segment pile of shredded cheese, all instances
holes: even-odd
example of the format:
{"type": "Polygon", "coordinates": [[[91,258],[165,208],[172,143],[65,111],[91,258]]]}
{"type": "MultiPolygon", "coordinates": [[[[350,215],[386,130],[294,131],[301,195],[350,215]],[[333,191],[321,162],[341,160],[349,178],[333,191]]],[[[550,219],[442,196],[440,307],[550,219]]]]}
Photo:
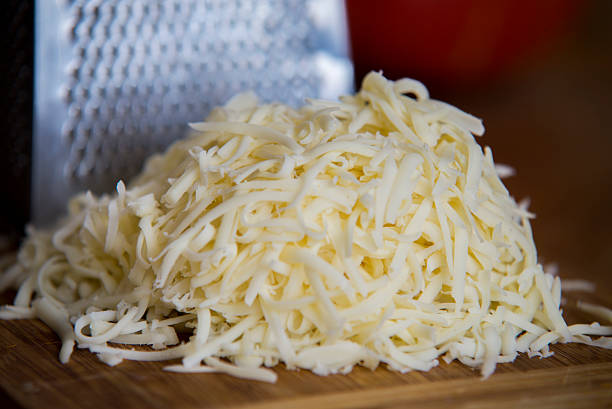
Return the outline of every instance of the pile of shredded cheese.
{"type": "MultiPolygon", "coordinates": [[[[61,362],[67,362],[75,344],[94,353],[111,366],[127,360],[176,360],[167,369],[180,372],[221,372],[272,382],[277,374],[267,368],[282,362],[289,368],[306,368],[320,375],[349,372],[355,364],[374,369],[382,362],[395,371],[425,370],[456,359],[490,376],[497,363],[513,361],[519,352],[547,357],[551,342],[579,342],[611,348],[612,327],[596,324],[567,326],[560,311],[561,282],[538,264],[527,211],[510,197],[499,176],[509,170],[495,167],[490,149],[482,150],[473,137],[485,132],[480,120],[453,107],[430,98],[423,84],[406,78],[392,83],[376,72],[368,74],[358,95],[343,97],[340,102],[312,100],[298,110],[279,104],[260,105],[253,94],[241,94],[213,112],[206,122],[191,124],[192,135],[149,160],[143,173],[127,188],[119,181],[116,195],[97,197],[86,193],[71,200],[68,217],[55,231],[30,231],[16,262],[2,277],[0,287],[19,286],[13,306],[5,306],[0,313],[4,319],[38,317],[55,330],[62,339],[61,362]]],[[[609,321],[611,310],[585,306],[609,321]]]]}

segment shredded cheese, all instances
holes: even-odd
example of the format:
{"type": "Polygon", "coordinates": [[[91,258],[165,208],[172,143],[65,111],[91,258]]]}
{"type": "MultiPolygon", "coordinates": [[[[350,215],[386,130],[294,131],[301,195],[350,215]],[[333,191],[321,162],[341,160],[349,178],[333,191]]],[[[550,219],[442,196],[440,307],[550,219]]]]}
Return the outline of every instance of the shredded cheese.
{"type": "MultiPolygon", "coordinates": [[[[274,383],[277,374],[267,369],[282,361],[289,368],[305,368],[321,375],[349,372],[355,364],[373,368],[383,362],[396,371],[429,370],[440,362],[456,360],[481,369],[484,378],[492,374],[497,363],[512,361],[520,352],[547,357],[550,343],[575,341],[609,348],[612,328],[596,324],[567,326],[560,312],[561,282],[539,265],[529,223],[530,213],[510,197],[499,177],[511,175],[511,168],[495,165],[489,148],[482,149],[473,138],[485,132],[480,120],[444,103],[430,99],[425,86],[411,79],[390,82],[373,72],[366,77],[360,92],[336,102],[312,100],[298,110],[279,104],[259,105],[253,94],[238,95],[224,107],[215,109],[206,122],[191,124],[192,134],[149,160],[143,172],[127,187],[120,181],[115,196],[78,195],[69,203],[70,216],[50,232],[31,229],[16,261],[0,279],[0,288],[20,287],[13,305],[2,308],[0,317],[7,319],[39,317],[62,338],[61,361],[66,363],[75,344],[97,354],[103,362],[116,366],[122,359],[176,361],[166,369],[177,372],[220,372],[274,383]],[[148,345],[150,349],[127,349],[118,345],[148,345]],[[190,334],[182,344],[177,332],[190,334]]],[[[609,321],[610,310],[581,303],[581,308],[609,321]]]]}

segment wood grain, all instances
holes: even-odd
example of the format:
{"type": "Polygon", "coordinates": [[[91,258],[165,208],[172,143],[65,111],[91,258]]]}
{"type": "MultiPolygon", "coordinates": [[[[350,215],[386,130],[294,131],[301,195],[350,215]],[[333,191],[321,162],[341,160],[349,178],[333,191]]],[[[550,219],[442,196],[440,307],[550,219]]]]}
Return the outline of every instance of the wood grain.
{"type": "MultiPolygon", "coordinates": [[[[395,373],[382,367],[373,372],[359,367],[346,376],[319,377],[307,371],[290,371],[276,367],[279,379],[276,384],[246,381],[219,374],[178,374],[165,372],[161,363],[125,362],[112,368],[101,363],[89,352],[78,350],[66,366],[58,362],[59,341],[52,331],[39,321],[0,321],[0,407],[43,408],[233,408],[452,408],[612,408],[612,351],[573,344],[552,346],[555,355],[546,359],[519,357],[514,363],[499,365],[495,374],[484,382],[477,373],[458,363],[442,364],[428,372],[395,373]]],[[[557,262],[561,277],[586,279],[597,284],[596,293],[565,293],[564,314],[569,323],[590,322],[591,318],[575,308],[576,300],[580,299],[612,307],[612,220],[609,216],[612,205],[612,124],[610,118],[612,103],[612,53],[602,53],[612,45],[612,28],[586,31],[549,61],[542,62],[538,68],[496,87],[460,95],[432,95],[457,105],[483,118],[488,132],[479,142],[493,147],[496,160],[514,166],[519,174],[506,182],[516,198],[531,197],[531,208],[538,216],[533,225],[541,262],[557,262]]],[[[610,2],[602,1],[601,22],[610,14],[610,2]]]]}
{"type": "Polygon", "coordinates": [[[595,405],[612,405],[612,351],[573,344],[553,346],[555,356],[545,359],[532,359],[522,356],[513,363],[500,365],[496,373],[486,381],[481,380],[478,373],[458,363],[443,364],[426,373],[416,372],[401,374],[380,367],[374,372],[360,367],[348,375],[319,377],[307,371],[293,371],[277,368],[279,379],[275,385],[243,380],[219,374],[176,374],[163,371],[163,363],[127,362],[113,368],[104,365],[88,352],[78,350],[67,365],[60,364],[57,358],[60,344],[53,332],[38,320],[0,322],[0,385],[16,403],[25,408],[99,408],[113,405],[122,408],[234,408],[245,406],[260,408],[384,408],[405,407],[409,404],[422,408],[440,408],[452,403],[456,407],[488,407],[494,403],[508,408],[526,401],[530,407],[558,407],[560,401],[569,407],[591,408],[595,405]]]}

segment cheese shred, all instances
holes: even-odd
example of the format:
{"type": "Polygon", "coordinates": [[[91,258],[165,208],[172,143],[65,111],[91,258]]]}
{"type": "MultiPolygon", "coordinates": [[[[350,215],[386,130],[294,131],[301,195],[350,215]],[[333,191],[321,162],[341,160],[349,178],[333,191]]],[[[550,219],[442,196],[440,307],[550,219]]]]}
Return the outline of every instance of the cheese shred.
{"type": "MultiPolygon", "coordinates": [[[[512,361],[519,352],[548,357],[551,342],[580,342],[609,348],[612,328],[597,324],[568,326],[561,314],[561,282],[538,265],[527,209],[511,198],[499,178],[509,172],[494,165],[489,147],[483,150],[473,138],[485,132],[480,120],[449,105],[430,99],[424,85],[412,80],[389,81],[376,72],[368,74],[359,93],[336,102],[312,100],[297,110],[281,104],[259,105],[253,94],[240,95],[213,111],[206,122],[190,124],[192,134],[147,161],[144,171],[127,187],[120,181],[115,195],[82,194],[70,200],[68,217],[52,231],[30,229],[17,259],[0,280],[2,287],[19,287],[13,306],[0,309],[0,319],[39,318],[57,332],[62,341],[60,360],[67,363],[74,345],[97,354],[101,360],[113,366],[124,360],[174,360],[166,369],[176,372],[219,372],[274,383],[277,374],[267,368],[282,362],[288,369],[306,368],[320,375],[349,372],[355,364],[374,369],[382,362],[395,371],[428,370],[444,361],[456,360],[480,369],[484,378],[492,374],[497,363],[512,361]]],[[[581,308],[610,321],[610,310],[581,303],[581,308]]]]}

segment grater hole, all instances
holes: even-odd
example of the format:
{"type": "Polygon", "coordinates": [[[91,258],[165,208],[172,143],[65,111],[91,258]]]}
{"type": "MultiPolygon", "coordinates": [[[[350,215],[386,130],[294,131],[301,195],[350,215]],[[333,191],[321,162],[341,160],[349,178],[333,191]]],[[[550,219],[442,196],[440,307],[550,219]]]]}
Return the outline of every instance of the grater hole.
{"type": "MultiPolygon", "coordinates": [[[[113,187],[118,175],[129,176],[137,171],[143,158],[186,133],[186,121],[202,120],[213,106],[223,103],[232,93],[252,89],[274,100],[283,99],[289,103],[298,103],[303,95],[315,95],[318,81],[315,77],[312,59],[306,58],[298,64],[290,61],[307,52],[309,32],[314,25],[301,13],[290,9],[287,2],[234,2],[183,0],[159,2],[118,0],[113,2],[96,2],[93,8],[86,0],[69,2],[64,6],[70,18],[65,37],[71,45],[71,60],[67,65],[64,86],[60,94],[68,112],[61,129],[62,141],[69,151],[64,171],[76,185],[86,180],[96,182],[100,186],[113,187]],[[273,30],[288,30],[293,34],[289,36],[273,30]],[[280,92],[289,85],[290,92],[280,92]]],[[[304,8],[304,3],[299,2],[291,7],[304,8]]]]}

